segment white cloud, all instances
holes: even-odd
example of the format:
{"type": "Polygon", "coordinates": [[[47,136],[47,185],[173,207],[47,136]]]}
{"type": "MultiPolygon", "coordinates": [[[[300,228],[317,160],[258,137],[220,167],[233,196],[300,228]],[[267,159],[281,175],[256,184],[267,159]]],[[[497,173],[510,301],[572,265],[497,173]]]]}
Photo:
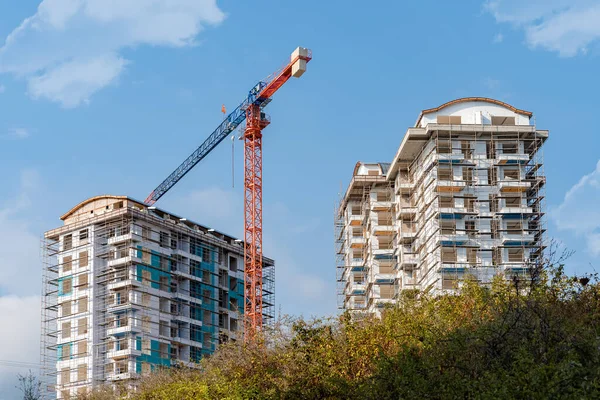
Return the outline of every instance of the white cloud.
{"type": "Polygon", "coordinates": [[[498,23],[509,23],[524,30],[527,44],[533,48],[540,47],[552,51],[558,52],[561,57],[572,57],[579,53],[586,54],[588,46],[600,38],[600,0],[532,0],[528,1],[514,0],[488,0],[484,6],[495,18],[498,23]]]}
{"type": "Polygon", "coordinates": [[[29,225],[22,216],[23,211],[27,210],[32,202],[31,198],[36,194],[40,179],[36,170],[23,170],[21,174],[21,180],[19,194],[0,206],[0,260],[0,294],[23,295],[38,294],[41,283],[40,238],[29,231],[29,225]]]}
{"type": "Polygon", "coordinates": [[[29,130],[25,128],[20,127],[18,128],[13,128],[9,129],[8,134],[7,136],[14,139],[24,139],[29,138],[30,134],[29,130]]]}
{"type": "Polygon", "coordinates": [[[23,297],[12,296],[0,297],[0,313],[2,317],[4,329],[0,329],[0,360],[7,361],[15,361],[23,364],[10,363],[12,365],[0,364],[0,399],[5,400],[18,398],[22,395],[16,387],[18,382],[16,374],[26,374],[30,368],[35,376],[40,372],[37,368],[29,366],[29,364],[38,364],[40,360],[40,323],[41,319],[40,304],[40,297],[36,295],[23,297]]]}
{"type": "Polygon", "coordinates": [[[582,177],[565,195],[563,202],[555,209],[551,210],[550,214],[559,229],[573,232],[574,233],[585,240],[587,251],[596,257],[600,256],[600,209],[598,206],[598,199],[600,199],[600,162],[599,160],[594,171],[582,177]]]}
{"type": "Polygon", "coordinates": [[[20,393],[16,387],[18,374],[26,374],[29,368],[36,375],[39,371],[31,365],[39,363],[40,345],[40,323],[41,319],[40,304],[41,275],[40,240],[38,236],[33,234],[24,216],[30,209],[34,198],[38,196],[41,180],[36,169],[26,169],[20,172],[20,183],[17,193],[0,205],[0,311],[4,328],[0,330],[0,360],[11,362],[8,366],[6,362],[0,363],[0,400],[18,398],[20,393]]]}
{"type": "Polygon", "coordinates": [[[499,33],[495,35],[493,39],[493,43],[500,43],[502,42],[504,38],[503,34],[499,33]]]}
{"type": "Polygon", "coordinates": [[[114,82],[124,69],[127,63],[124,59],[113,54],[107,54],[91,60],[78,60],[71,62],[66,62],[41,75],[29,78],[29,93],[34,99],[43,98],[60,103],[67,108],[77,107],[82,102],[87,104],[91,95],[102,88],[114,82]]]}
{"type": "Polygon", "coordinates": [[[5,45],[0,49],[0,72],[11,73],[27,80],[29,94],[35,98],[44,98],[58,103],[67,108],[86,103],[95,92],[115,82],[129,64],[122,54],[123,50],[142,45],[177,47],[196,45],[196,38],[206,25],[216,25],[223,21],[225,15],[218,7],[215,0],[148,0],[141,2],[137,0],[43,0],[34,15],[26,19],[7,37],[5,45]]]}

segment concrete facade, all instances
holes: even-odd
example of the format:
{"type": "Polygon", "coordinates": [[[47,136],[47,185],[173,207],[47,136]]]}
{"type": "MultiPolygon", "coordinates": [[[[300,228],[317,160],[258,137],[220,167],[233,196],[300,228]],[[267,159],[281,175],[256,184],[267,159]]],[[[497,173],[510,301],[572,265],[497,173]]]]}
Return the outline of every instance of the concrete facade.
{"type": "MultiPolygon", "coordinates": [[[[124,196],[99,196],[83,202],[61,217],[65,225],[45,233],[44,243],[43,344],[42,359],[48,398],[66,399],[100,385],[120,382],[134,387],[136,379],[158,368],[180,364],[192,366],[204,356],[213,352],[220,343],[241,339],[244,307],[243,242],[237,239],[124,196]]],[[[265,322],[271,321],[274,313],[274,261],[265,257],[265,322]]]]}
{"type": "Polygon", "coordinates": [[[467,98],[453,101],[421,113],[414,127],[408,129],[391,163],[358,163],[336,214],[336,243],[338,282],[338,305],[342,310],[377,312],[386,304],[394,303],[403,290],[414,289],[436,294],[457,290],[465,276],[472,276],[483,284],[489,283],[495,275],[500,274],[506,277],[527,276],[530,266],[542,263],[544,225],[543,192],[545,181],[541,148],[548,136],[548,131],[538,130],[532,123],[532,114],[493,99],[467,98]]]}

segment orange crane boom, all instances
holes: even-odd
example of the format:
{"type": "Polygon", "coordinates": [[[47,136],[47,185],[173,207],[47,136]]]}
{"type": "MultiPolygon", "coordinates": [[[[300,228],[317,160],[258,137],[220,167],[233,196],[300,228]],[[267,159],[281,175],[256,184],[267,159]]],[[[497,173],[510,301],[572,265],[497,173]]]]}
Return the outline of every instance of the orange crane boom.
{"type": "Polygon", "coordinates": [[[291,55],[290,62],[265,81],[261,81],[250,90],[246,98],[189,157],[150,194],[145,202],[152,205],[169,190],[200,161],[245,120],[244,143],[244,318],[244,338],[249,341],[263,328],[263,288],[262,259],[263,255],[262,192],[262,131],[271,121],[261,110],[271,101],[271,97],[292,77],[299,77],[306,71],[306,65],[312,58],[312,51],[298,46],[291,55]]]}

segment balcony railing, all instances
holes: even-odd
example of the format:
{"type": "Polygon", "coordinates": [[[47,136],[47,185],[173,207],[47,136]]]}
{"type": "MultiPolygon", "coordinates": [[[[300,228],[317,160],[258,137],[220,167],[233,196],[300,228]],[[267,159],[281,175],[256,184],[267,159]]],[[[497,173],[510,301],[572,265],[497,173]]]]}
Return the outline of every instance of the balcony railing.
{"type": "Polygon", "coordinates": [[[436,156],[437,160],[441,163],[458,163],[462,162],[465,158],[465,155],[462,153],[440,153],[436,154],[436,156]]]}
{"type": "Polygon", "coordinates": [[[533,209],[531,207],[515,206],[503,206],[499,208],[497,212],[503,214],[529,214],[533,213],[533,209]]]}
{"type": "Polygon", "coordinates": [[[405,266],[412,265],[416,265],[418,262],[418,256],[414,254],[402,254],[400,257],[400,265],[405,266]]]}
{"type": "Polygon", "coordinates": [[[413,181],[408,177],[399,175],[396,179],[395,181],[396,191],[398,193],[411,191],[414,187],[415,185],[413,181]]]}
{"type": "Polygon", "coordinates": [[[453,177],[443,176],[438,176],[437,181],[437,185],[441,191],[452,192],[457,192],[463,190],[467,186],[467,182],[463,180],[454,180],[453,177]]]}
{"type": "Polygon", "coordinates": [[[442,244],[455,244],[460,245],[465,243],[469,238],[468,234],[464,231],[457,231],[449,233],[445,233],[445,231],[441,231],[438,237],[439,242],[442,244]]]}
{"type": "Polygon", "coordinates": [[[500,238],[502,241],[503,245],[508,246],[515,245],[513,246],[523,245],[527,245],[535,242],[535,236],[527,231],[522,231],[518,232],[508,232],[500,234],[500,238]]]}
{"type": "Polygon", "coordinates": [[[530,158],[529,154],[520,153],[505,153],[503,154],[498,154],[496,158],[496,164],[502,165],[519,164],[524,164],[528,162],[530,158]]]}
{"type": "Polygon", "coordinates": [[[366,292],[366,284],[362,283],[363,284],[358,284],[354,283],[356,284],[350,284],[349,287],[349,294],[352,295],[364,295],[366,292]]]}
{"type": "Polygon", "coordinates": [[[530,182],[515,180],[508,180],[499,180],[498,185],[501,191],[506,192],[521,192],[527,190],[531,186],[530,182]]]}
{"type": "Polygon", "coordinates": [[[349,215],[347,218],[347,223],[348,223],[353,226],[361,225],[364,216],[362,215],[349,215]]]}
{"type": "Polygon", "coordinates": [[[358,247],[362,247],[365,245],[366,241],[367,240],[363,237],[351,237],[349,241],[351,246],[351,247],[355,248],[358,247]]]}

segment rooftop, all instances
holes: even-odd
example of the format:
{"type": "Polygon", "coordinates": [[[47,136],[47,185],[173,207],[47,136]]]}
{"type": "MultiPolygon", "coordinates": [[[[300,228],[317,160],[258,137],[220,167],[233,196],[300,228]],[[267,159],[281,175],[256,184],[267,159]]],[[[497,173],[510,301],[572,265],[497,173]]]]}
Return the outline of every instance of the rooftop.
{"type": "Polygon", "coordinates": [[[74,225],[89,224],[91,218],[101,218],[103,214],[124,209],[135,209],[163,220],[170,221],[176,224],[184,226],[192,230],[211,234],[224,240],[231,242],[236,242],[241,243],[240,239],[219,231],[215,229],[195,222],[154,206],[149,206],[142,202],[127,196],[113,195],[105,194],[89,198],[76,205],[59,218],[65,223],[63,227],[46,232],[46,237],[54,236],[63,231],[72,229],[74,225]]]}
{"type": "Polygon", "coordinates": [[[415,124],[415,127],[419,127],[424,116],[428,114],[436,113],[442,110],[452,106],[459,105],[467,105],[465,103],[486,103],[491,105],[495,105],[511,111],[516,114],[519,114],[528,117],[530,117],[534,114],[531,112],[519,109],[507,103],[494,99],[483,97],[466,97],[449,101],[439,106],[433,108],[422,110],[415,124]]]}

